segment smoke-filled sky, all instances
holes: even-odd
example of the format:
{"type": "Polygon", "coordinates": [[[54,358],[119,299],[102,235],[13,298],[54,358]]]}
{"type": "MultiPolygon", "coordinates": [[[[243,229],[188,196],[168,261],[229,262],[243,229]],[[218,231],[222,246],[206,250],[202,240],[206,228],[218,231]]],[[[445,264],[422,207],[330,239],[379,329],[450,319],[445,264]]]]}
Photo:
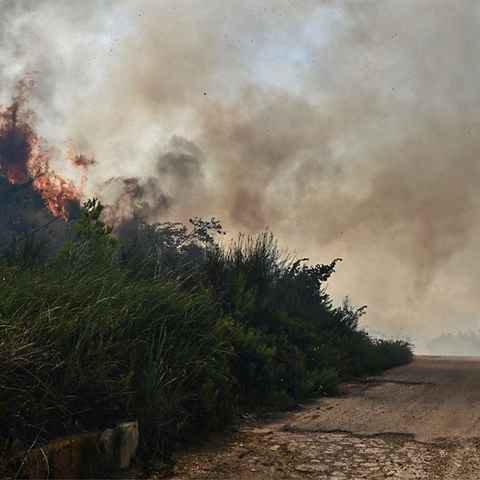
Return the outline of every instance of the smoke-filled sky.
{"type": "Polygon", "coordinates": [[[30,92],[29,105],[37,114],[30,123],[53,155],[56,170],[64,175],[76,175],[61,163],[68,149],[96,158],[97,164],[90,166],[85,195],[117,206],[125,217],[133,211],[151,221],[217,217],[231,235],[239,231],[256,234],[269,226],[283,246],[310,258],[310,263],[328,263],[336,257],[343,258],[327,289],[337,303],[347,294],[354,305],[369,305],[363,321],[375,333],[412,338],[421,353],[425,342],[439,333],[478,330],[480,309],[480,87],[480,4],[472,1],[416,0],[363,1],[171,0],[24,0],[17,2],[7,0],[0,3],[0,103],[7,106],[18,83],[30,72],[37,81],[30,92]]]}

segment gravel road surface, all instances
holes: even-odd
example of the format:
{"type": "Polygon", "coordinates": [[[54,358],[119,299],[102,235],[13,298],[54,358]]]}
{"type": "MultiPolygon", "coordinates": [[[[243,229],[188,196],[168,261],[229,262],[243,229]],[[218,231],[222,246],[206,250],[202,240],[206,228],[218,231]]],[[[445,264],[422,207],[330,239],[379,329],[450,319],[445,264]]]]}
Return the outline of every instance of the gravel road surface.
{"type": "Polygon", "coordinates": [[[201,446],[174,455],[170,464],[166,465],[148,478],[199,479],[320,479],[324,480],[363,479],[424,479],[459,480],[480,479],[480,357],[417,356],[412,363],[360,381],[342,384],[336,397],[323,398],[299,407],[296,411],[279,414],[267,421],[242,420],[229,432],[218,436],[201,446]]]}

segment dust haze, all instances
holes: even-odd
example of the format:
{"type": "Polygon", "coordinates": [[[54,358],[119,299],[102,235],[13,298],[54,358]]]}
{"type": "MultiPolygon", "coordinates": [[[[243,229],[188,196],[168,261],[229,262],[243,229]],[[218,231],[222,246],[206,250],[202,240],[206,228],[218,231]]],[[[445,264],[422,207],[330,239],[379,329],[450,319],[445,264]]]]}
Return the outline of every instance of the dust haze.
{"type": "Polygon", "coordinates": [[[37,81],[30,92],[29,105],[36,113],[30,122],[64,175],[76,175],[60,163],[69,149],[97,161],[89,166],[83,195],[99,197],[121,219],[137,215],[151,222],[216,216],[230,233],[241,231],[255,234],[269,226],[283,246],[309,257],[312,263],[326,263],[337,257],[343,258],[327,290],[337,303],[347,294],[353,304],[369,305],[364,321],[370,332],[411,338],[419,352],[433,336],[477,329],[480,309],[479,239],[480,189],[479,155],[480,51],[478,36],[480,5],[465,1],[320,2],[220,1],[89,0],[84,2],[26,0],[0,3],[0,103],[7,106],[18,83],[30,72],[37,81]]]}

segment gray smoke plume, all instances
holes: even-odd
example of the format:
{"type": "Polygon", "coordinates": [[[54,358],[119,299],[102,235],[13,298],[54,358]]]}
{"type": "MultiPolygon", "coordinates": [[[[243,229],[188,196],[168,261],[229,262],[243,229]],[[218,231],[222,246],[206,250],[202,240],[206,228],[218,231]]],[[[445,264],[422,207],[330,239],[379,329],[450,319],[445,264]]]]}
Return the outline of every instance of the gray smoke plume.
{"type": "Polygon", "coordinates": [[[7,105],[12,91],[28,72],[37,71],[29,105],[36,113],[32,127],[51,145],[59,160],[68,148],[96,158],[97,164],[90,166],[84,193],[128,213],[129,207],[152,221],[214,216],[222,220],[227,230],[257,233],[268,225],[281,241],[316,263],[344,257],[328,290],[337,302],[348,293],[352,302],[370,306],[364,320],[372,330],[422,341],[445,332],[478,328],[480,272],[479,253],[480,175],[477,156],[480,151],[479,104],[480,49],[477,32],[480,19],[480,6],[473,2],[441,0],[434,2],[407,1],[293,2],[246,1],[103,0],[79,2],[29,0],[0,3],[0,102],[7,105]]]}

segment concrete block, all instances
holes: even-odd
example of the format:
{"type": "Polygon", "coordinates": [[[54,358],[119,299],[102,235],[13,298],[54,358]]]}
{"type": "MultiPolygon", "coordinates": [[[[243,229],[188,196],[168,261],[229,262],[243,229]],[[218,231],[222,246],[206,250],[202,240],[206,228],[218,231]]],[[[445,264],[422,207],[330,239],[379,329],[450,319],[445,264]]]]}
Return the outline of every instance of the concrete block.
{"type": "Polygon", "coordinates": [[[128,423],[121,424],[116,427],[117,428],[105,430],[101,436],[101,441],[106,461],[111,464],[122,469],[127,468],[135,455],[138,444],[139,437],[138,426],[137,422],[130,422],[128,423]]]}
{"type": "Polygon", "coordinates": [[[45,445],[26,451],[20,451],[8,457],[0,459],[0,478],[63,479],[104,478],[109,476],[120,469],[127,468],[135,455],[139,438],[138,423],[130,422],[119,425],[115,428],[106,430],[102,432],[92,432],[52,441],[45,445]]]}

